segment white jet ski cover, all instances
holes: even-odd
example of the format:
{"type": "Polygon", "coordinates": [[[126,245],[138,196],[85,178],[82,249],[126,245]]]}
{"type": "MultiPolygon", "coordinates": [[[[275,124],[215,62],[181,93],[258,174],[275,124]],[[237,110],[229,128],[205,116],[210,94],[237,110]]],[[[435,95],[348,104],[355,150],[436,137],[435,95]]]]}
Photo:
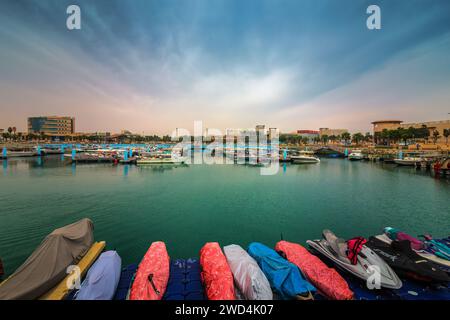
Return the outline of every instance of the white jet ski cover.
{"type": "Polygon", "coordinates": [[[247,300],[272,300],[273,296],[270,284],[266,277],[256,262],[243,248],[238,245],[229,245],[224,247],[224,252],[233,275],[236,285],[247,300]]]}
{"type": "Polygon", "coordinates": [[[107,251],[102,253],[98,259],[89,270],[85,279],[81,285],[81,287],[76,296],[76,300],[112,300],[116,291],[119,281],[121,273],[121,259],[116,251],[107,251]]]}

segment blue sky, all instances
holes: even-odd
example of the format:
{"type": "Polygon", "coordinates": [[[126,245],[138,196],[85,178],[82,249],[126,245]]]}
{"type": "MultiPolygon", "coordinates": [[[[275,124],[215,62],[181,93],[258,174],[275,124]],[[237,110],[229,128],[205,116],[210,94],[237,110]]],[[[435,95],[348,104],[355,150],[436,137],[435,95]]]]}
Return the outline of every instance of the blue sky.
{"type": "Polygon", "coordinates": [[[26,116],[55,114],[76,116],[78,131],[119,131],[123,129],[148,133],[169,133],[177,127],[191,128],[194,120],[203,120],[205,126],[220,129],[250,127],[260,123],[286,131],[324,127],[348,128],[353,131],[369,131],[371,121],[386,118],[397,118],[407,121],[439,120],[447,118],[450,108],[450,1],[400,0],[381,1],[335,0],[325,1],[243,0],[141,0],[119,1],[107,0],[71,1],[3,0],[0,5],[0,128],[13,125],[25,131],[26,116]],[[66,30],[66,7],[75,3],[81,7],[82,29],[73,31],[66,30]],[[382,30],[371,31],[366,28],[366,7],[374,3],[381,7],[382,30]]]}

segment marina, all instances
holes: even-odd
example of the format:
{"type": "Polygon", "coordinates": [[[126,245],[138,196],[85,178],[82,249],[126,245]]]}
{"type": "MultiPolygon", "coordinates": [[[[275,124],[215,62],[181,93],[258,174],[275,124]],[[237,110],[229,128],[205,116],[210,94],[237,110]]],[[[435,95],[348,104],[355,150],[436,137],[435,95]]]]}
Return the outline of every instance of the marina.
{"type": "Polygon", "coordinates": [[[328,229],[323,230],[321,240],[307,240],[307,247],[280,239],[273,249],[259,242],[251,242],[246,250],[233,243],[222,248],[218,242],[206,242],[199,251],[199,258],[172,259],[164,241],[153,241],[140,262],[122,267],[122,259],[116,250],[105,250],[106,241],[94,242],[94,226],[92,220],[85,218],[52,231],[19,269],[0,283],[0,300],[22,299],[35,300],[245,300],[450,300],[450,237],[438,239],[428,234],[420,240],[398,229],[386,226],[381,235],[371,236],[368,240],[359,236],[346,240],[338,237],[328,229]]]}
{"type": "Polygon", "coordinates": [[[444,237],[448,231],[448,225],[440,222],[448,221],[450,179],[436,177],[432,171],[368,161],[351,162],[345,159],[322,158],[320,164],[308,166],[282,163],[277,175],[261,177],[258,168],[245,165],[163,165],[138,166],[126,164],[117,166],[106,163],[90,163],[79,165],[68,162],[59,155],[42,157],[9,159],[3,161],[1,177],[2,185],[0,217],[0,249],[7,274],[16,269],[53,225],[68,223],[74,219],[87,216],[95,220],[99,239],[111,239],[107,243],[121,252],[124,263],[135,263],[149,241],[164,239],[171,248],[171,256],[181,258],[195,256],[201,244],[208,240],[245,245],[256,239],[267,244],[273,244],[280,239],[280,235],[293,241],[303,243],[321,232],[324,220],[339,234],[346,237],[375,234],[379,225],[390,224],[417,234],[426,231],[444,237]],[[41,188],[43,182],[52,187],[41,188]],[[192,201],[200,197],[206,201],[192,201]],[[397,199],[411,199],[401,203],[397,199]],[[28,230],[26,237],[22,230],[28,230]]]}

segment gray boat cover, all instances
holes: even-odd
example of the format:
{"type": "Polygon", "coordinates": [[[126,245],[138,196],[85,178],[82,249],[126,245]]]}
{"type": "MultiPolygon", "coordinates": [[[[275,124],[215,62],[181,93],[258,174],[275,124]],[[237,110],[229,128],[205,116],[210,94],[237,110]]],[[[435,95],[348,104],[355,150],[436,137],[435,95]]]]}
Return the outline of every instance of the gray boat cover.
{"type": "Polygon", "coordinates": [[[236,285],[247,300],[272,300],[273,296],[270,284],[266,277],[256,262],[243,248],[238,245],[229,245],[224,247],[224,252],[233,275],[234,279],[236,285]]]}
{"type": "Polygon", "coordinates": [[[0,300],[23,299],[35,299],[47,292],[63,280],[66,275],[66,268],[71,265],[77,264],[93,244],[94,240],[93,231],[93,222],[89,219],[85,218],[77,222],[55,230],[46,237],[40,245],[31,255],[10,277],[0,284],[0,300]]]}
{"type": "Polygon", "coordinates": [[[97,261],[92,266],[89,270],[85,279],[81,285],[81,287],[76,296],[75,300],[112,300],[116,291],[119,281],[121,273],[121,259],[116,251],[108,251],[101,254],[97,261]]]}

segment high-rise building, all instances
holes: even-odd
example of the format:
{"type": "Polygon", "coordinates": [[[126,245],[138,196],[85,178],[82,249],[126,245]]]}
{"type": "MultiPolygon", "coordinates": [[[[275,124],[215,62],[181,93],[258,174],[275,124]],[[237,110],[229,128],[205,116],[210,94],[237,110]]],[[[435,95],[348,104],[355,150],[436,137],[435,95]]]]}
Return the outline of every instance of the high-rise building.
{"type": "Polygon", "coordinates": [[[39,117],[28,117],[28,133],[33,133],[37,134],[42,133],[53,136],[74,134],[75,130],[75,117],[57,116],[41,116],[39,117]]]}

